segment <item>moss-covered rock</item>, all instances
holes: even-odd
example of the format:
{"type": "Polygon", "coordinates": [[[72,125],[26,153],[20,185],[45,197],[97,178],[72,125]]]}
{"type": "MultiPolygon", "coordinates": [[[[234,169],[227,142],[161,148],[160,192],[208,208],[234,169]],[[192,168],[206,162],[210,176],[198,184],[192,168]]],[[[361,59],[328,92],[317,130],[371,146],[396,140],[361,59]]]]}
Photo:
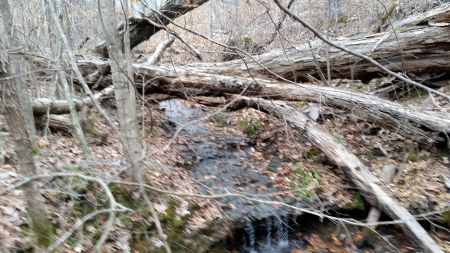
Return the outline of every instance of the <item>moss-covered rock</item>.
{"type": "MultiPolygon", "coordinates": [[[[203,227],[195,231],[191,231],[187,226],[193,217],[193,213],[200,210],[197,204],[190,203],[188,209],[189,212],[182,216],[177,213],[178,203],[177,201],[172,200],[168,202],[168,207],[164,213],[159,215],[159,220],[167,237],[167,241],[172,251],[181,253],[196,252],[210,252],[211,247],[216,246],[216,253],[219,248],[225,250],[225,238],[222,237],[223,233],[222,229],[226,229],[223,225],[223,220],[217,219],[205,223],[203,227]]],[[[153,221],[150,225],[145,225],[147,234],[151,234],[154,235],[154,239],[149,240],[147,236],[139,236],[139,235],[144,235],[144,233],[135,233],[133,239],[132,248],[141,252],[149,252],[162,253],[166,252],[161,243],[154,243],[157,241],[155,227],[153,221]]],[[[142,226],[137,230],[142,230],[142,226]]]]}

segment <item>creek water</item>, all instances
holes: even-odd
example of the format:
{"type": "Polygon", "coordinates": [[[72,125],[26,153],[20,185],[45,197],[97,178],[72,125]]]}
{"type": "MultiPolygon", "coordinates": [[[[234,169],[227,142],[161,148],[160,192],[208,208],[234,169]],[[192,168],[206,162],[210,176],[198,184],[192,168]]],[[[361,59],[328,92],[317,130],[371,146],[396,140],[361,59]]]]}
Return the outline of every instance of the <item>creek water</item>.
{"type": "MultiPolygon", "coordinates": [[[[264,161],[252,159],[251,151],[254,144],[246,138],[242,137],[217,134],[209,128],[208,121],[187,125],[180,133],[187,135],[186,144],[180,148],[185,161],[182,165],[191,172],[191,176],[197,183],[199,189],[202,193],[209,194],[237,193],[252,198],[280,201],[294,206],[305,207],[305,204],[292,198],[280,196],[275,197],[271,194],[280,191],[269,179],[264,171],[276,172],[281,163],[275,145],[269,144],[265,146],[266,159],[264,161]]],[[[319,227],[331,234],[337,227],[330,222],[322,225],[318,218],[314,216],[303,218],[294,217],[290,210],[275,206],[259,203],[238,197],[232,198],[223,198],[217,200],[232,222],[235,229],[233,237],[229,239],[228,251],[244,253],[289,253],[296,249],[301,250],[306,248],[305,242],[299,235],[304,236],[315,232],[311,232],[319,227]]],[[[178,100],[169,100],[160,103],[160,108],[165,111],[168,121],[161,123],[169,136],[179,127],[190,121],[206,115],[201,109],[187,106],[178,100]]],[[[351,252],[365,252],[354,249],[351,252]]],[[[309,204],[308,208],[315,208],[309,204]]],[[[390,252],[384,250],[380,252],[390,252]]]]}
{"type": "MultiPolygon", "coordinates": [[[[279,190],[259,168],[263,167],[267,170],[274,171],[280,164],[280,160],[273,149],[273,145],[267,145],[268,153],[274,154],[269,161],[254,161],[250,154],[253,144],[242,137],[227,136],[211,132],[208,126],[208,122],[196,122],[185,127],[181,133],[189,135],[188,144],[182,147],[185,162],[184,167],[191,171],[191,177],[197,181],[200,191],[204,193],[236,193],[251,197],[262,197],[268,200],[272,200],[269,195],[279,190]]],[[[235,238],[231,244],[241,252],[288,252],[299,247],[291,243],[289,239],[294,229],[287,209],[275,208],[266,204],[259,204],[239,197],[219,199],[218,201],[223,209],[234,223],[235,231],[235,238]]],[[[179,127],[189,121],[205,115],[203,111],[198,108],[193,108],[186,106],[178,100],[168,100],[160,103],[160,108],[165,111],[168,121],[163,123],[172,133],[179,127]]],[[[299,204],[295,199],[284,197],[276,200],[295,205],[299,204]]]]}

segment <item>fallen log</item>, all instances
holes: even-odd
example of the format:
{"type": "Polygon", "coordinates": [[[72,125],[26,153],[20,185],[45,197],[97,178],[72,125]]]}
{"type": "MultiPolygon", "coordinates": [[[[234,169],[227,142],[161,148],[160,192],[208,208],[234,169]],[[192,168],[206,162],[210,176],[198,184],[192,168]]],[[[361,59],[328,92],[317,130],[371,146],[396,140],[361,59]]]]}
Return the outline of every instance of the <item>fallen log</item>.
{"type": "MultiPolygon", "coordinates": [[[[53,100],[46,98],[40,98],[38,99],[32,99],[31,104],[33,111],[34,114],[37,115],[42,114],[46,114],[48,110],[50,114],[63,114],[70,113],[70,112],[67,100],[53,100]]],[[[73,102],[77,111],[81,110],[83,106],[83,100],[73,99],[73,102]]]]}
{"type": "Polygon", "coordinates": [[[328,106],[333,106],[346,109],[367,120],[396,131],[403,136],[416,137],[422,141],[433,142],[434,140],[428,132],[423,130],[423,128],[436,132],[450,133],[450,121],[445,112],[423,108],[406,107],[394,102],[382,99],[378,97],[352,91],[343,90],[331,87],[287,83],[274,80],[264,80],[253,78],[236,77],[197,73],[189,72],[178,69],[174,71],[142,65],[135,65],[137,83],[146,83],[146,80],[155,80],[146,87],[148,92],[163,92],[187,98],[187,96],[212,95],[216,96],[238,94],[246,87],[245,95],[250,96],[284,100],[303,101],[321,103],[328,106]]]}
{"type": "Polygon", "coordinates": [[[298,130],[340,168],[346,173],[348,177],[370,204],[387,213],[392,219],[401,221],[400,225],[408,235],[414,243],[418,244],[425,252],[443,252],[442,250],[406,209],[399,205],[389,196],[385,192],[382,182],[369,171],[362,162],[322,126],[312,120],[294,108],[283,102],[273,101],[269,101],[261,98],[255,99],[244,97],[239,100],[239,102],[258,110],[266,112],[287,122],[292,127],[298,130]]]}
{"type": "MultiPolygon", "coordinates": [[[[91,111],[87,107],[83,107],[78,119],[86,139],[89,144],[101,145],[107,143],[108,134],[103,132],[95,127],[95,122],[98,118],[94,115],[92,115],[91,111]]],[[[39,114],[34,116],[35,123],[45,127],[49,127],[54,130],[63,132],[66,134],[71,135],[75,132],[75,128],[71,118],[69,115],[57,115],[53,114],[47,115],[43,114],[39,114]]]]}
{"type": "MultiPolygon", "coordinates": [[[[170,19],[174,19],[196,8],[209,1],[210,0],[197,0],[183,1],[169,0],[160,8],[159,13],[153,12],[147,14],[137,13],[131,16],[128,21],[129,22],[130,38],[130,47],[131,49],[143,42],[148,40],[148,39],[159,31],[163,29],[170,23],[170,19]],[[162,16],[158,13],[164,14],[162,16]]],[[[107,44],[105,41],[99,44],[95,49],[96,52],[106,58],[108,57],[107,44]]],[[[118,27],[120,35],[124,33],[124,26],[122,25],[118,27]]]]}
{"type": "MultiPolygon", "coordinates": [[[[31,103],[33,111],[35,116],[48,113],[51,114],[66,114],[70,113],[68,104],[66,100],[53,100],[46,98],[40,98],[38,99],[32,99],[31,103]]],[[[91,107],[93,106],[93,103],[89,97],[87,97],[81,100],[79,99],[73,99],[74,104],[77,111],[80,111],[84,106],[91,107]]],[[[94,93],[94,97],[100,102],[106,97],[112,94],[114,90],[112,85],[110,86],[95,94],[94,93]]]]}
{"type": "MultiPolygon", "coordinates": [[[[353,38],[340,37],[332,40],[337,45],[370,57],[391,71],[398,72],[406,71],[418,75],[434,73],[438,74],[447,73],[442,77],[449,77],[450,63],[450,4],[440,8],[434,9],[424,14],[415,15],[399,23],[399,28],[381,33],[353,38]]],[[[278,75],[293,81],[307,81],[309,74],[319,79],[314,60],[316,58],[320,69],[326,74],[326,52],[327,44],[320,40],[311,41],[312,50],[307,44],[281,50],[275,50],[268,53],[250,58],[246,57],[245,63],[241,60],[219,63],[203,63],[193,64],[181,67],[188,71],[216,74],[223,74],[245,76],[251,75],[256,76],[262,75],[271,76],[278,75]]],[[[366,61],[335,48],[330,48],[329,57],[331,68],[331,78],[368,79],[385,75],[379,68],[366,61]]]]}
{"type": "MultiPolygon", "coordinates": [[[[434,133],[428,133],[428,131],[440,133],[450,133],[450,120],[447,116],[445,111],[424,108],[406,107],[394,102],[382,99],[378,97],[353,91],[342,90],[337,88],[303,84],[296,84],[279,81],[272,79],[264,79],[204,73],[186,70],[185,68],[174,68],[154,67],[143,64],[134,64],[136,86],[139,90],[143,89],[150,93],[165,93],[186,98],[190,96],[221,96],[240,93],[247,86],[246,96],[265,97],[273,99],[314,102],[346,109],[367,120],[396,131],[403,136],[416,138],[420,141],[431,143],[437,140],[434,133]]],[[[108,68],[108,62],[100,60],[79,60],[78,65],[83,73],[90,73],[95,70],[108,68]]],[[[86,82],[91,85],[97,83],[97,78],[102,78],[102,82],[111,83],[110,75],[99,77],[90,75],[86,82]]]]}
{"type": "MultiPolygon", "coordinates": [[[[439,79],[450,78],[450,4],[423,14],[418,14],[400,22],[395,32],[391,30],[381,33],[353,38],[346,38],[342,37],[336,38],[333,42],[350,50],[358,52],[374,59],[389,70],[397,72],[406,72],[410,75],[420,76],[424,74],[441,76],[439,79]]],[[[282,77],[292,81],[308,81],[310,75],[319,78],[316,68],[314,58],[316,58],[318,66],[322,71],[326,73],[326,44],[320,40],[311,41],[312,50],[308,45],[301,45],[281,50],[274,50],[265,54],[248,57],[244,55],[245,61],[239,60],[217,63],[196,63],[176,67],[187,72],[225,75],[246,77],[253,76],[282,77]]],[[[330,48],[329,54],[332,78],[343,78],[368,80],[374,77],[385,76],[379,68],[366,61],[335,48],[330,48]]],[[[93,65],[80,59],[79,66],[84,69],[84,76],[98,81],[104,75],[110,73],[102,67],[101,60],[92,60],[93,65]]],[[[101,85],[110,84],[110,80],[101,80],[101,85]]],[[[167,69],[173,66],[166,66],[167,69]]]]}

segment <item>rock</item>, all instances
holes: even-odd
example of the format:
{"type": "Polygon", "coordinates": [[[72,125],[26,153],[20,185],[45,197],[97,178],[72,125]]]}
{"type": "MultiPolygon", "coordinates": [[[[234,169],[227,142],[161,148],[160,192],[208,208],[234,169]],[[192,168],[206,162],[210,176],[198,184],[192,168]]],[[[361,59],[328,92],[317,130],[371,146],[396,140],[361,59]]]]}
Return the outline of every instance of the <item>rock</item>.
{"type": "Polygon", "coordinates": [[[316,121],[319,117],[319,108],[316,106],[311,106],[308,111],[308,115],[312,120],[316,121]]]}
{"type": "Polygon", "coordinates": [[[388,184],[392,180],[396,173],[397,166],[394,164],[385,164],[382,169],[382,173],[381,178],[384,182],[384,183],[388,184]]]}
{"type": "Polygon", "coordinates": [[[372,152],[374,156],[388,156],[388,152],[383,148],[381,144],[377,143],[373,149],[372,152]]]}

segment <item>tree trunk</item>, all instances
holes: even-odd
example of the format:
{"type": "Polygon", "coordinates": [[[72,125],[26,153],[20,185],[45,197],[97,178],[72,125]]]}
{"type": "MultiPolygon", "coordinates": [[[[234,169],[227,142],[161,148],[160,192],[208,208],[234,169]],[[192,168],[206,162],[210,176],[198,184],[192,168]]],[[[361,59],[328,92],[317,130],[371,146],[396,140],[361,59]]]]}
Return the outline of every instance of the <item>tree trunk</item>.
{"type": "MultiPolygon", "coordinates": [[[[101,0],[99,6],[100,15],[102,18],[107,39],[109,55],[111,59],[111,73],[114,86],[115,95],[118,111],[121,134],[125,140],[124,144],[131,156],[130,158],[135,162],[142,156],[142,148],[139,140],[136,115],[136,109],[135,88],[133,84],[133,80],[132,69],[126,65],[131,65],[131,56],[123,53],[122,48],[121,36],[115,27],[115,11],[114,2],[109,0],[101,0]]],[[[136,175],[137,172],[132,172],[132,175],[136,175]]],[[[127,35],[122,38],[127,39],[127,35]]]]}
{"type": "MultiPolygon", "coordinates": [[[[155,80],[146,86],[147,92],[158,93],[166,93],[186,98],[191,96],[208,95],[220,96],[240,93],[244,87],[248,87],[245,95],[259,97],[269,97],[273,99],[315,102],[347,109],[359,116],[373,122],[395,130],[407,137],[417,137],[419,141],[434,142],[434,140],[423,128],[436,132],[443,132],[450,133],[450,120],[445,116],[445,112],[422,108],[418,110],[413,107],[406,107],[393,102],[382,99],[378,97],[352,91],[341,90],[336,88],[311,85],[297,84],[261,79],[219,75],[197,72],[192,68],[179,68],[171,69],[135,64],[135,77],[137,86],[150,80],[155,80]]],[[[90,69],[104,68],[109,62],[99,61],[80,61],[78,66],[86,72],[90,69]]],[[[105,77],[106,82],[110,81],[110,77],[105,77]]]]}
{"type": "MultiPolygon", "coordinates": [[[[7,0],[0,0],[0,9],[4,24],[7,29],[9,42],[3,40],[4,51],[0,52],[0,85],[6,87],[3,91],[3,96],[5,99],[5,114],[9,129],[15,144],[15,151],[17,155],[21,176],[26,178],[37,174],[34,161],[32,140],[34,132],[34,120],[28,115],[33,115],[29,102],[27,85],[15,76],[15,72],[13,68],[10,64],[11,60],[8,54],[9,45],[16,42],[13,36],[12,17],[9,4],[7,0]]],[[[47,208],[35,182],[31,182],[23,186],[23,193],[28,206],[28,213],[31,219],[33,232],[37,240],[36,251],[40,248],[48,246],[52,243],[53,237],[52,225],[47,215],[47,208]]]]}
{"type": "MultiPolygon", "coordinates": [[[[38,140],[34,123],[34,119],[33,115],[29,101],[28,93],[21,92],[18,94],[20,97],[20,101],[28,101],[22,105],[25,109],[24,111],[25,121],[30,123],[25,126],[31,141],[32,149],[37,151],[38,147],[38,140]]],[[[0,4],[4,6],[0,12],[2,14],[0,17],[3,16],[3,20],[7,36],[7,40],[9,40],[9,45],[13,45],[17,47],[21,46],[23,43],[15,36],[17,36],[13,26],[13,21],[14,17],[12,16],[8,2],[8,0],[3,0],[0,4]]],[[[14,70],[14,72],[20,77],[16,79],[22,78],[21,76],[23,73],[23,66],[19,63],[23,61],[21,56],[17,54],[12,54],[7,57],[10,57],[13,63],[12,67],[14,70]]],[[[24,83],[23,79],[21,79],[16,82],[24,83]]],[[[26,87],[26,83],[22,85],[26,87]]]]}
{"type": "MultiPolygon", "coordinates": [[[[148,40],[152,36],[169,24],[170,24],[170,19],[174,19],[196,8],[209,1],[210,0],[180,0],[182,1],[174,0],[167,0],[164,6],[159,10],[155,10],[164,15],[159,15],[158,13],[154,12],[144,15],[145,14],[135,14],[129,18],[130,47],[131,49],[143,42],[148,40]]],[[[96,52],[106,58],[108,57],[107,41],[100,43],[95,49],[96,52]]],[[[122,35],[124,34],[123,24],[115,31],[122,35]]],[[[111,23],[111,28],[116,27],[116,22],[111,23]]]]}
{"type": "MultiPolygon", "coordinates": [[[[390,70],[397,72],[405,72],[418,76],[425,74],[432,76],[444,74],[439,79],[445,79],[450,77],[450,19],[450,6],[446,5],[423,14],[415,15],[399,22],[395,33],[391,30],[377,34],[353,38],[339,38],[333,41],[337,44],[371,57],[390,70]]],[[[252,76],[283,77],[293,81],[310,80],[309,75],[319,78],[309,45],[300,45],[284,50],[274,50],[262,55],[253,56],[245,61],[240,60],[218,63],[199,63],[176,67],[194,73],[204,73],[246,77],[252,76]]],[[[331,47],[329,55],[332,68],[331,78],[340,78],[368,80],[374,77],[385,76],[379,69],[370,63],[355,56],[331,47]]],[[[79,64],[88,83],[96,83],[107,87],[112,79],[106,78],[110,72],[109,65],[100,60],[80,60],[79,64]]],[[[312,50],[322,73],[326,70],[326,58],[325,54],[326,44],[320,40],[311,41],[312,50]]],[[[41,64],[39,59],[33,62],[37,65],[41,64]]],[[[206,1],[199,1],[198,6],[206,1]]],[[[135,24],[131,23],[132,32],[135,24]]]]}
{"type": "MultiPolygon", "coordinates": [[[[55,64],[58,70],[57,73],[64,92],[64,97],[66,98],[71,116],[73,125],[73,129],[76,135],[87,162],[89,165],[93,165],[93,158],[88,147],[86,139],[80,124],[76,108],[74,103],[72,99],[72,94],[64,71],[62,65],[63,43],[61,39],[55,48],[56,52],[56,59],[55,64]]],[[[67,18],[62,14],[65,4],[60,0],[56,0],[54,1],[48,1],[50,9],[51,17],[56,24],[65,27],[65,22],[64,18],[67,18]]]]}
{"type": "Polygon", "coordinates": [[[378,178],[373,175],[357,157],[350,152],[332,135],[323,127],[284,102],[271,101],[260,99],[242,98],[241,102],[250,107],[267,112],[272,115],[287,121],[290,126],[298,130],[340,168],[345,172],[351,181],[358,189],[368,202],[374,206],[382,210],[395,220],[402,220],[403,223],[399,223],[415,243],[419,245],[426,252],[443,252],[440,248],[407,210],[399,205],[390,197],[386,193],[383,189],[383,185],[378,178]]]}

